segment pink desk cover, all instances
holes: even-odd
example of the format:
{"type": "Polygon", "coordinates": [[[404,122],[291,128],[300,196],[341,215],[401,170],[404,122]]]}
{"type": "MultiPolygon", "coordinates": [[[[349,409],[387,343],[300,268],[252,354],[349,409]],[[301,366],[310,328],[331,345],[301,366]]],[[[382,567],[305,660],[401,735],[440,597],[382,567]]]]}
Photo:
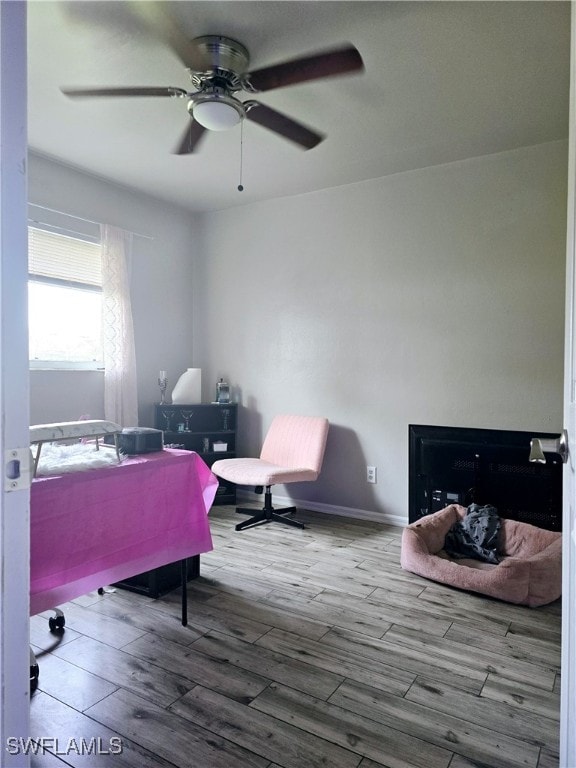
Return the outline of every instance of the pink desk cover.
{"type": "Polygon", "coordinates": [[[92,590],[166,564],[209,551],[213,548],[207,515],[215,496],[219,481],[195,452],[167,449],[161,452],[132,457],[115,466],[35,479],[31,489],[31,566],[30,615],[52,608],[92,590]]]}

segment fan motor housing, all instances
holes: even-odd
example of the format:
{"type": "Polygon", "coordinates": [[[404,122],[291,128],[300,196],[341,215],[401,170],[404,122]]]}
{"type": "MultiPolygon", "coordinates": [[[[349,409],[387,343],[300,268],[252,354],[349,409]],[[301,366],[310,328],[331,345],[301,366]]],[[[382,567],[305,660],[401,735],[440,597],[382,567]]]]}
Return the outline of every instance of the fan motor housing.
{"type": "Polygon", "coordinates": [[[247,70],[250,60],[248,50],[239,42],[225,36],[213,35],[206,35],[194,39],[193,41],[197,46],[210,65],[205,71],[221,70],[225,72],[234,74],[243,73],[247,70]]]}

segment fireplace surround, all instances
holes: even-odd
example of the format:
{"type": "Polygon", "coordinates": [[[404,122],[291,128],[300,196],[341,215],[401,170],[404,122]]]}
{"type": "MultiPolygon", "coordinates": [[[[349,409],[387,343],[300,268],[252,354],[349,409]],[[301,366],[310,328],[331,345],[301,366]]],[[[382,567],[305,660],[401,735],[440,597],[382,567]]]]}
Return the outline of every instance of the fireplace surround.
{"type": "Polygon", "coordinates": [[[491,504],[497,508],[500,517],[516,520],[554,531],[560,531],[562,524],[562,463],[559,456],[548,454],[546,464],[529,463],[530,441],[533,437],[548,439],[558,437],[550,433],[440,426],[409,425],[409,523],[454,503],[466,506],[472,503],[491,504]]]}

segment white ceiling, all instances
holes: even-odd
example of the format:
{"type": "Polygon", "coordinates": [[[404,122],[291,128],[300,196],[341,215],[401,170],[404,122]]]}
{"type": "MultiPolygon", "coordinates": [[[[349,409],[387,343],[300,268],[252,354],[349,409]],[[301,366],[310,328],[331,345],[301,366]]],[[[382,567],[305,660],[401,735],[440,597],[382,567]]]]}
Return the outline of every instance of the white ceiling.
{"type": "Polygon", "coordinates": [[[193,91],[187,73],[174,53],[135,21],[128,3],[31,0],[28,4],[29,46],[29,149],[91,173],[197,211],[215,210],[272,197],[291,195],[567,137],[568,113],[570,8],[568,2],[420,2],[285,0],[178,2],[164,4],[190,38],[205,34],[220,34],[239,40],[249,49],[253,69],[350,41],[364,58],[366,73],[307,83],[261,94],[257,99],[328,135],[325,141],[309,152],[247,120],[243,129],[243,192],[238,192],[241,128],[206,135],[197,153],[186,156],[171,155],[189,120],[185,100],[152,98],[69,100],[59,90],[61,86],[176,86],[193,91]]]}

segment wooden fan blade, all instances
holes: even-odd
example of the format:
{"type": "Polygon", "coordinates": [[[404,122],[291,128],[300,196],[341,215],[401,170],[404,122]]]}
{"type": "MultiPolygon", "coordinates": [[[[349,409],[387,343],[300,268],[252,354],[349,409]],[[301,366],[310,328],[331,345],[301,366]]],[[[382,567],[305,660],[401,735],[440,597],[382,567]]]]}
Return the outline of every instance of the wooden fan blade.
{"type": "Polygon", "coordinates": [[[185,132],[182,136],[181,140],[172,154],[183,155],[193,153],[197,148],[200,141],[206,132],[206,128],[191,118],[185,132]]]}
{"type": "Polygon", "coordinates": [[[95,88],[62,88],[61,92],[71,98],[98,97],[140,97],[144,96],[157,97],[187,97],[188,93],[184,89],[172,87],[99,87],[95,88]]]}
{"type": "Polygon", "coordinates": [[[317,146],[326,136],[313,131],[302,124],[289,117],[258,102],[251,101],[244,104],[249,106],[246,113],[246,118],[272,131],[297,144],[307,150],[317,146]]]}
{"type": "Polygon", "coordinates": [[[283,87],[312,80],[334,76],[356,71],[361,71],[365,68],[362,59],[357,49],[353,46],[349,45],[327,52],[299,58],[251,72],[246,77],[251,86],[257,91],[266,91],[274,88],[283,87]]]}
{"type": "Polygon", "coordinates": [[[182,32],[175,20],[169,15],[161,2],[136,0],[131,3],[132,9],[144,22],[152,34],[165,42],[178,57],[186,67],[200,72],[211,68],[210,60],[195,42],[182,32]]]}

